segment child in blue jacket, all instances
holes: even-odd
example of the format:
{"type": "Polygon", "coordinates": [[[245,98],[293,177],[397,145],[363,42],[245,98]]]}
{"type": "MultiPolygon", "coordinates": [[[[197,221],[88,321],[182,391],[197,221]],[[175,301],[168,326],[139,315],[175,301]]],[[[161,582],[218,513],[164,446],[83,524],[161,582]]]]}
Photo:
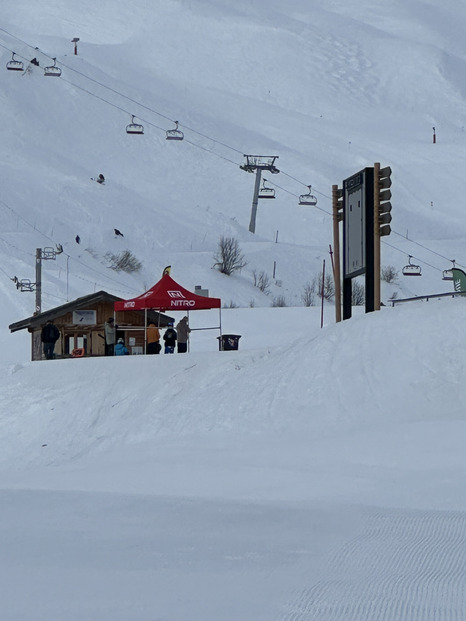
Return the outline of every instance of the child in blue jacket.
{"type": "Polygon", "coordinates": [[[115,355],[129,355],[129,351],[125,345],[124,346],[124,342],[123,338],[119,338],[117,343],[115,346],[115,352],[114,350],[115,355]]]}

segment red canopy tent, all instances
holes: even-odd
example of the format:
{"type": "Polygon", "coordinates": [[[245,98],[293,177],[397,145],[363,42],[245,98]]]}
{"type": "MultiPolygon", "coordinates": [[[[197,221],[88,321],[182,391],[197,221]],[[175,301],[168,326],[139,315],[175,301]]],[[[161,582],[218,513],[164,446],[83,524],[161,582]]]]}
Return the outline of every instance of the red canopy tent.
{"type": "Polygon", "coordinates": [[[114,303],[114,312],[122,311],[141,310],[146,310],[146,319],[145,323],[147,326],[147,310],[156,310],[161,312],[174,311],[186,311],[199,310],[219,308],[219,326],[204,329],[219,329],[221,334],[221,302],[220,298],[212,298],[196,294],[189,291],[180,285],[167,273],[150,289],[141,295],[131,299],[119,301],[114,303]]]}
{"type": "Polygon", "coordinates": [[[199,295],[188,291],[171,278],[170,274],[165,274],[153,287],[141,295],[132,299],[115,302],[114,307],[115,311],[152,309],[161,311],[176,310],[196,310],[217,308],[221,308],[221,300],[218,298],[212,298],[199,295]]]}

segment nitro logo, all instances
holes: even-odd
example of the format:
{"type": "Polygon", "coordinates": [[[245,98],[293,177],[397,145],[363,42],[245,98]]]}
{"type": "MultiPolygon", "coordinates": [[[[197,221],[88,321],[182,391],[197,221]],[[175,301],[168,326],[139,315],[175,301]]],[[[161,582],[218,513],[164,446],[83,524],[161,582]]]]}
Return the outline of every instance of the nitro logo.
{"type": "Polygon", "coordinates": [[[167,291],[168,295],[172,298],[179,299],[185,299],[185,296],[178,290],[171,290],[167,291]]]}
{"type": "Polygon", "coordinates": [[[133,301],[128,301],[124,303],[124,308],[134,308],[135,306],[135,302],[133,301]]]}
{"type": "Polygon", "coordinates": [[[194,300],[180,299],[176,300],[172,300],[170,304],[171,307],[192,307],[196,304],[194,300]]]}

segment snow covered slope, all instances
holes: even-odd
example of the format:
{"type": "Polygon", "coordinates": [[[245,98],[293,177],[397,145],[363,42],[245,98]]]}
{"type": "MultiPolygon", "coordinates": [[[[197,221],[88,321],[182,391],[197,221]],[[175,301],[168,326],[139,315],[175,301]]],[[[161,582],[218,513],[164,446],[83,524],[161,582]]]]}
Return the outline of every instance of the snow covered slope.
{"type": "MultiPolygon", "coordinates": [[[[466,512],[464,498],[463,299],[443,299],[385,308],[368,316],[356,308],[352,320],[334,325],[332,305],[325,305],[325,326],[320,328],[320,307],[303,308],[301,290],[319,273],[332,241],[330,187],[376,160],[393,168],[393,234],[384,240],[382,263],[401,269],[411,254],[424,276],[383,286],[383,298],[451,290],[440,277],[452,259],[466,266],[462,192],[465,162],[464,34],[466,7],[458,1],[289,0],[229,2],[225,0],[47,1],[20,0],[2,5],[0,60],[38,58],[41,67],[22,72],[0,71],[2,183],[0,249],[0,348],[0,529],[3,621],[179,620],[334,621],[453,621],[465,617],[463,552],[466,512]],[[126,298],[141,293],[159,279],[165,265],[187,289],[200,284],[230,307],[222,311],[223,331],[242,334],[238,352],[220,352],[213,332],[194,332],[189,355],[29,362],[29,335],[8,332],[7,325],[33,313],[33,294],[18,292],[9,278],[34,278],[35,249],[61,244],[65,251],[43,268],[43,306],[49,308],[101,288],[126,298]],[[278,155],[279,174],[272,177],[277,199],[259,204],[256,235],[248,232],[254,178],[238,168],[247,153],[278,155]],[[219,235],[236,236],[249,264],[230,278],[211,269],[219,235]],[[143,264],[142,272],[129,275],[110,271],[105,255],[129,248],[143,264]],[[253,286],[254,271],[271,274],[275,265],[277,274],[267,295],[253,286]],[[296,200],[309,183],[319,199],[318,208],[299,207],[296,200]],[[60,78],[43,77],[43,69],[55,57],[63,72],[60,78]],[[126,135],[132,114],[146,128],[143,136],[126,135]],[[164,139],[176,120],[186,137],[181,143],[164,139]],[[289,307],[271,308],[272,299],[283,294],[289,307]],[[90,180],[101,172],[107,179],[105,187],[90,180]],[[77,56],[73,55],[73,37],[79,37],[77,56]]],[[[203,325],[193,312],[192,327],[203,325]]]]}

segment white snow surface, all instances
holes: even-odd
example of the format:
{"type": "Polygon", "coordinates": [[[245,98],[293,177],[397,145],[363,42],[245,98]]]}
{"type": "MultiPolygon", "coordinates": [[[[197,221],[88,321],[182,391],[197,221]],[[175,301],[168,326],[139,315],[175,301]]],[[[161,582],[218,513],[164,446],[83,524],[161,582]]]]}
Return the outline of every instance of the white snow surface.
{"type": "MultiPolygon", "coordinates": [[[[0,56],[4,68],[14,51],[23,62],[37,56],[41,66],[23,72],[0,71],[2,182],[0,248],[0,349],[0,519],[1,621],[458,621],[466,616],[465,546],[466,522],[463,388],[466,365],[461,325],[466,313],[466,299],[445,297],[391,306],[389,299],[451,292],[452,284],[440,277],[453,261],[466,266],[464,203],[466,92],[464,84],[466,5],[458,0],[332,0],[246,1],[206,0],[18,1],[1,3],[0,56]],[[34,294],[17,291],[10,277],[34,279],[35,249],[63,244],[64,252],[42,266],[43,311],[101,289],[128,299],[157,283],[165,266],[172,265],[172,276],[189,290],[200,285],[222,301],[222,332],[241,335],[238,351],[219,351],[215,330],[193,330],[188,355],[30,361],[29,334],[9,331],[8,325],[34,313],[34,294]],[[400,274],[393,284],[382,283],[382,311],[368,314],[358,306],[350,320],[335,324],[333,303],[320,306],[303,307],[303,288],[332,264],[331,186],[377,161],[392,167],[392,235],[382,241],[382,265],[394,265],[400,274]],[[248,231],[254,177],[239,169],[244,154],[278,155],[279,175],[264,175],[276,190],[276,200],[259,202],[255,236],[248,231]],[[237,237],[248,265],[230,278],[211,268],[220,235],[237,237]],[[105,255],[127,249],[142,262],[142,271],[128,275],[110,270],[105,255]],[[410,255],[422,268],[422,278],[403,278],[400,271],[410,255]],[[319,201],[315,209],[296,205],[310,183],[319,201]],[[61,78],[44,78],[43,69],[54,57],[63,71],[61,78]],[[143,137],[125,134],[132,115],[146,128],[143,137]],[[186,139],[181,142],[164,140],[177,119],[186,139]],[[262,271],[270,278],[270,288],[262,294],[253,282],[262,271]],[[90,180],[101,172],[107,179],[104,187],[90,180]],[[287,307],[271,306],[282,295],[287,307]],[[79,37],[77,56],[73,54],[73,37],[79,37]]],[[[192,329],[215,325],[217,310],[189,314],[192,329]]]]}

